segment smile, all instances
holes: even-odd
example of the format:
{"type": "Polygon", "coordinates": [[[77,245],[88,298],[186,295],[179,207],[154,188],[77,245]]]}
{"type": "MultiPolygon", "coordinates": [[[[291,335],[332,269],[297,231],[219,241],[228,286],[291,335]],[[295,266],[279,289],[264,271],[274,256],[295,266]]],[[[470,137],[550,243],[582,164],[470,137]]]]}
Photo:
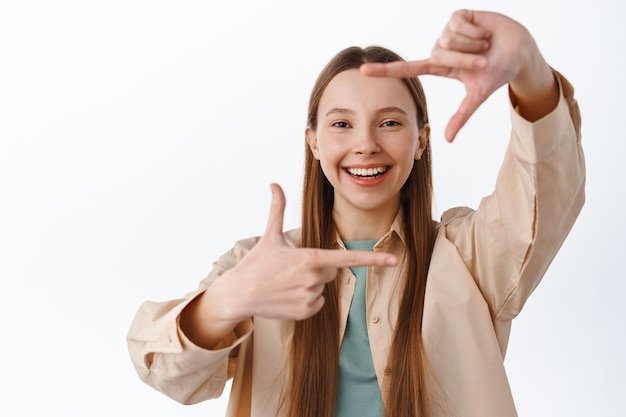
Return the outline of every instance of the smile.
{"type": "Polygon", "coordinates": [[[388,167],[384,166],[383,167],[365,168],[346,168],[347,172],[354,177],[361,178],[373,178],[378,177],[384,174],[388,169],[388,167]]]}

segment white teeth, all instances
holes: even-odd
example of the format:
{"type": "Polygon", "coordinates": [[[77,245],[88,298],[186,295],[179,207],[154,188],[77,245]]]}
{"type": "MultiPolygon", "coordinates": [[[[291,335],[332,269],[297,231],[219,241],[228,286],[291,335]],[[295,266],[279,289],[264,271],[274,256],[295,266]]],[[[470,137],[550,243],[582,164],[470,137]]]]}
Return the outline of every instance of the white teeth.
{"type": "Polygon", "coordinates": [[[369,177],[377,175],[386,172],[387,168],[388,167],[378,167],[374,168],[347,168],[347,170],[351,175],[363,177],[369,177]]]}

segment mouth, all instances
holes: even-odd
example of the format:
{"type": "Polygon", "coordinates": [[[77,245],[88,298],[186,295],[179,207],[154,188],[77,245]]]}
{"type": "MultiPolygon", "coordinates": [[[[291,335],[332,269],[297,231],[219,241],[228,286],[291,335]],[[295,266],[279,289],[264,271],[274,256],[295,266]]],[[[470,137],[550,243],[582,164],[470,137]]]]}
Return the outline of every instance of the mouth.
{"type": "Polygon", "coordinates": [[[380,166],[382,167],[362,168],[345,168],[345,171],[352,176],[356,178],[362,179],[375,178],[382,176],[389,168],[388,166],[380,166]]]}

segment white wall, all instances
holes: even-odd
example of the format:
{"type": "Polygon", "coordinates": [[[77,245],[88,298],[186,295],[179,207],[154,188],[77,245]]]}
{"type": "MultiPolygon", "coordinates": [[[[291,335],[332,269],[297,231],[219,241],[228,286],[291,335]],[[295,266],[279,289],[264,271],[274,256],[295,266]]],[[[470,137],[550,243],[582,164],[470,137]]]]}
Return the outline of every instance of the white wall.
{"type": "MultiPolygon", "coordinates": [[[[623,416],[624,334],[624,216],[624,83],[617,75],[624,65],[622,7],[611,1],[417,1],[329,0],[305,2],[244,0],[227,2],[193,1],[6,1],[0,3],[0,316],[3,391],[0,412],[1,416],[222,416],[225,399],[184,408],[138,381],[126,352],[125,333],[140,302],[176,298],[195,288],[216,258],[240,238],[263,233],[272,180],[283,184],[289,202],[285,228],[298,225],[304,122],[309,91],[319,70],[334,53],[347,45],[383,44],[411,59],[425,58],[453,9],[464,7],[501,11],[529,27],[549,62],[573,81],[581,107],[588,172],[587,205],[544,280],[514,325],[506,363],[521,416],[623,416]]],[[[425,77],[430,106],[438,213],[454,205],[474,205],[492,189],[508,132],[508,109],[503,89],[481,108],[452,146],[443,140],[443,127],[464,93],[459,83],[425,77]]]]}

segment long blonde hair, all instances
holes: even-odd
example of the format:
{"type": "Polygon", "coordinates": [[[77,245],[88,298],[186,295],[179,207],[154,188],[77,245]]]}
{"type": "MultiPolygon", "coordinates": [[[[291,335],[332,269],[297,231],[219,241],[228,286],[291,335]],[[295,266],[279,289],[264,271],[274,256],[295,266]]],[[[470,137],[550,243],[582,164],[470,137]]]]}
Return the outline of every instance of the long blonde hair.
{"type": "MultiPolygon", "coordinates": [[[[425,377],[426,361],[421,334],[425,287],[434,238],[434,226],[432,218],[432,187],[430,146],[427,146],[420,160],[415,161],[412,171],[401,191],[401,206],[404,222],[403,227],[406,238],[407,262],[405,269],[404,286],[388,362],[390,385],[384,396],[385,417],[429,417],[430,409],[425,377]]],[[[283,401],[290,417],[334,417],[335,408],[340,344],[338,287],[335,281],[327,284],[324,291],[325,305],[319,313],[308,319],[296,322],[290,352],[290,382],[283,401]]],[[[332,215],[334,197],[333,188],[324,175],[319,162],[305,143],[305,166],[302,208],[302,247],[333,248],[336,233],[332,215]]],[[[374,46],[366,48],[351,47],[339,52],[320,73],[310,96],[307,124],[314,131],[317,126],[317,111],[321,96],[331,79],[340,72],[359,67],[366,62],[388,62],[402,60],[400,56],[385,48],[374,46]]],[[[417,118],[420,129],[428,122],[426,101],[422,86],[417,78],[403,79],[417,106],[417,118]]]]}

